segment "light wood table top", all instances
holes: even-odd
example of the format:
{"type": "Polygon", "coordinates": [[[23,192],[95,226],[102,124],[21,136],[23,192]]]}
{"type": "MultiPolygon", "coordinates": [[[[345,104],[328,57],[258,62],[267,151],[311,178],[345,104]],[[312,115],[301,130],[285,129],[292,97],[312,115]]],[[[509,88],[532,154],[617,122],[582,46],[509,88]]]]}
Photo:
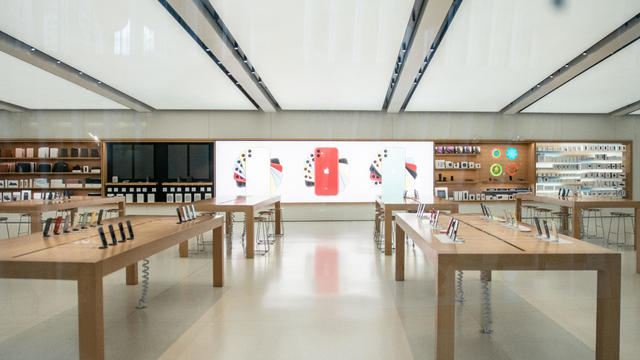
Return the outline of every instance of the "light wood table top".
{"type": "Polygon", "coordinates": [[[82,207],[102,206],[107,205],[125,203],[125,197],[72,196],[69,200],[26,200],[11,202],[4,202],[0,203],[0,213],[15,213],[40,211],[38,212],[54,211],[72,209],[82,207]]]}
{"type": "MultiPolygon", "coordinates": [[[[186,244],[188,240],[202,233],[213,230],[213,286],[222,286],[224,282],[222,217],[202,216],[192,221],[177,225],[175,217],[165,216],[129,216],[124,218],[109,219],[104,221],[103,226],[107,240],[111,243],[108,225],[131,220],[135,238],[104,249],[99,249],[102,243],[96,227],[65,234],[44,237],[41,232],[0,241],[0,277],[9,278],[77,280],[78,293],[79,353],[81,359],[104,359],[103,280],[104,276],[127,266],[127,284],[131,265],[172,246],[186,244]]],[[[121,236],[115,225],[118,240],[121,236]]]]}
{"type": "Polygon", "coordinates": [[[640,208],[640,201],[627,199],[596,197],[591,197],[587,196],[583,197],[574,197],[572,196],[566,199],[561,199],[557,197],[549,196],[544,196],[529,194],[517,194],[515,198],[524,201],[528,201],[551,204],[561,206],[574,208],[578,207],[583,208],[640,208]]]}
{"type": "Polygon", "coordinates": [[[413,198],[401,198],[390,200],[378,196],[375,201],[376,213],[375,225],[376,231],[380,232],[380,223],[377,215],[380,210],[384,209],[384,231],[385,255],[392,255],[392,247],[393,235],[392,233],[393,211],[404,211],[417,210],[420,203],[425,204],[425,211],[435,210],[448,211],[452,213],[457,213],[459,208],[457,203],[449,200],[435,197],[429,197],[421,198],[417,200],[413,198]]]}
{"type": "Polygon", "coordinates": [[[562,218],[562,226],[565,230],[568,226],[568,208],[573,208],[572,221],[572,234],[574,238],[580,238],[582,233],[581,229],[582,225],[582,210],[588,209],[609,208],[630,208],[634,210],[635,223],[634,234],[634,247],[636,250],[636,273],[640,273],[640,251],[637,250],[640,248],[640,201],[627,199],[595,197],[570,197],[567,199],[561,199],[557,197],[547,196],[537,196],[530,194],[518,194],[516,197],[516,219],[522,220],[522,201],[529,201],[560,206],[561,212],[565,214],[562,218]]]}
{"type": "MultiPolygon", "coordinates": [[[[455,287],[455,272],[459,270],[476,270],[488,272],[495,270],[590,270],[597,271],[596,359],[619,359],[621,255],[605,248],[576,239],[561,235],[560,238],[569,242],[551,242],[536,238],[536,231],[526,232],[509,228],[496,221],[484,219],[477,215],[455,215],[460,221],[458,237],[463,242],[451,243],[440,242],[437,237],[441,231],[432,229],[428,220],[419,220],[415,214],[401,213],[396,215],[396,237],[403,240],[406,233],[423,252],[435,269],[436,307],[436,325],[435,360],[454,358],[455,287]]],[[[395,276],[398,281],[404,280],[405,241],[399,240],[396,245],[395,276]]],[[[450,221],[448,215],[441,215],[441,224],[446,224],[450,221]]]]}
{"type": "Polygon", "coordinates": [[[281,207],[280,196],[223,196],[197,201],[193,203],[196,211],[213,213],[216,212],[225,212],[226,216],[226,233],[231,235],[232,229],[232,224],[231,220],[233,212],[243,212],[245,215],[245,225],[246,245],[245,252],[246,258],[254,258],[254,252],[255,238],[254,229],[254,212],[258,209],[268,207],[273,205],[275,209],[275,228],[274,230],[276,235],[282,235],[281,218],[281,207]]]}

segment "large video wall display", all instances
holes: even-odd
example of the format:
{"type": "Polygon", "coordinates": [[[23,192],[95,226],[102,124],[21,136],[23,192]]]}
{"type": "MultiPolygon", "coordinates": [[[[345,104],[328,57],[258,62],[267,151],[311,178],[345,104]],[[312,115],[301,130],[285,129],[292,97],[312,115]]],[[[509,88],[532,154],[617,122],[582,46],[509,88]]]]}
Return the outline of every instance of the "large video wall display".
{"type": "Polygon", "coordinates": [[[383,141],[215,141],[215,196],[238,195],[245,196],[270,194],[281,195],[281,202],[373,202],[377,196],[402,197],[406,190],[412,197],[415,189],[420,196],[433,196],[433,142],[401,141],[397,142],[383,141]]]}

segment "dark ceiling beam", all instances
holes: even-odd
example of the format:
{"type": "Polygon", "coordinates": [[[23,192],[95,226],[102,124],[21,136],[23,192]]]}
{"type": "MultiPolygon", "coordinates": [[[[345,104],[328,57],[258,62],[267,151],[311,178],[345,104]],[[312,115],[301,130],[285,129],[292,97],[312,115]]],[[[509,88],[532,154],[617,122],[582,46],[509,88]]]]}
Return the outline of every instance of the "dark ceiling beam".
{"type": "Polygon", "coordinates": [[[11,103],[5,102],[0,100],[0,110],[3,110],[11,112],[20,112],[28,110],[28,109],[11,103]]]}
{"type": "MultiPolygon", "coordinates": [[[[541,81],[532,88],[502,109],[500,113],[507,114],[514,114],[518,113],[545,96],[549,94],[561,86],[622,49],[629,45],[640,37],[640,14],[638,14],[591,47],[583,52],[541,81]]],[[[621,108],[613,112],[618,112],[625,108],[621,108]]]]}
{"type": "Polygon", "coordinates": [[[390,113],[397,113],[401,111],[413,92],[416,80],[425,71],[428,61],[435,51],[433,46],[444,24],[448,23],[448,16],[453,5],[460,2],[460,0],[416,0],[394,68],[392,77],[383,107],[390,113]]]}
{"type": "Polygon", "coordinates": [[[240,90],[260,109],[266,112],[274,112],[279,109],[279,105],[271,94],[256,70],[211,5],[207,0],[159,0],[172,15],[206,52],[210,53],[211,58],[240,90]]]}
{"type": "Polygon", "coordinates": [[[5,33],[0,31],[0,51],[19,59],[36,67],[113,101],[138,112],[148,112],[154,110],[152,107],[128,95],[77,69],[5,33]]]}

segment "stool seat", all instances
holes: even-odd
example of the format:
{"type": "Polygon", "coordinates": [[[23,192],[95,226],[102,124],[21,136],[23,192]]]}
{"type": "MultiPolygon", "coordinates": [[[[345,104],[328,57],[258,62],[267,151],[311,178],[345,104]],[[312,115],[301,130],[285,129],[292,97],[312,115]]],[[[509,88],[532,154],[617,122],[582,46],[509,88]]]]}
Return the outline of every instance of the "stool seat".
{"type": "Polygon", "coordinates": [[[551,209],[543,208],[536,208],[537,211],[547,213],[553,212],[552,211],[551,209]]]}
{"type": "Polygon", "coordinates": [[[522,205],[523,208],[534,209],[538,207],[534,205],[522,205]]]}
{"type": "Polygon", "coordinates": [[[6,221],[9,219],[6,217],[0,217],[0,221],[6,221]]]}
{"type": "Polygon", "coordinates": [[[632,214],[623,212],[612,212],[610,214],[613,216],[630,217],[633,216],[632,214]]]}

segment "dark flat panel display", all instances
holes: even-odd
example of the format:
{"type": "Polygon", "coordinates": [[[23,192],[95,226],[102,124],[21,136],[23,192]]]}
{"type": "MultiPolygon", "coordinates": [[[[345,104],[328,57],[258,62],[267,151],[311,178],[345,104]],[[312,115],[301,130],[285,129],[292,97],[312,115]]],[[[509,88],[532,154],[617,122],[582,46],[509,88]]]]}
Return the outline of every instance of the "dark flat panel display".
{"type": "Polygon", "coordinates": [[[116,176],[120,179],[131,179],[133,175],[133,158],[132,153],[133,145],[129,144],[113,144],[111,155],[111,159],[112,171],[111,176],[116,176]]]}
{"type": "Polygon", "coordinates": [[[184,144],[180,144],[176,145],[170,144],[168,146],[167,157],[167,161],[168,179],[173,181],[177,181],[177,179],[186,179],[188,176],[188,164],[187,160],[188,154],[188,145],[184,144]]]}
{"type": "Polygon", "coordinates": [[[133,149],[134,169],[134,174],[133,178],[138,180],[155,179],[154,170],[154,144],[135,144],[133,149]]]}
{"type": "Polygon", "coordinates": [[[210,148],[208,144],[193,144],[189,146],[189,168],[190,176],[194,179],[201,180],[210,178],[210,173],[212,162],[210,155],[211,153],[210,148]]]}

